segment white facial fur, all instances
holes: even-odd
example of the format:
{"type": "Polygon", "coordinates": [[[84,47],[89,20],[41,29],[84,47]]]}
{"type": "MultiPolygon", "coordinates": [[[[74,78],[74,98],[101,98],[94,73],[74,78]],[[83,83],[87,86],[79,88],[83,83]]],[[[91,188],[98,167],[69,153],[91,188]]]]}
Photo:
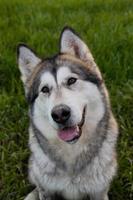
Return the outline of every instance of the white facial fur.
{"type": "Polygon", "coordinates": [[[96,85],[90,82],[78,79],[78,75],[72,73],[67,66],[61,66],[57,72],[57,84],[55,80],[55,79],[51,73],[46,71],[43,75],[42,73],[39,89],[40,92],[38,97],[35,102],[34,111],[34,122],[38,129],[44,134],[47,139],[56,139],[58,138],[57,133],[58,126],[53,120],[51,116],[51,111],[53,107],[57,105],[64,104],[70,107],[72,115],[71,118],[74,126],[81,122],[84,107],[87,106],[87,110],[86,114],[87,120],[85,123],[91,123],[95,125],[97,125],[97,124],[103,116],[104,112],[104,108],[101,95],[96,85]],[[72,86],[71,84],[71,89],[66,87],[65,86],[66,80],[71,77],[76,77],[77,79],[76,84],[75,82],[72,86]],[[45,94],[41,92],[41,88],[46,85],[53,88],[50,95],[45,94]]]}

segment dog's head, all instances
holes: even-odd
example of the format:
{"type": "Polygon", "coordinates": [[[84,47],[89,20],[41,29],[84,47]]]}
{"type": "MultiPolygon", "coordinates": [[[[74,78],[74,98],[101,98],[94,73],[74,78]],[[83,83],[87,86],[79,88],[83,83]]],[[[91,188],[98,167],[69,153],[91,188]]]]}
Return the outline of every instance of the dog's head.
{"type": "Polygon", "coordinates": [[[32,121],[42,134],[48,139],[54,140],[58,140],[70,143],[75,143],[79,139],[82,134],[84,126],[90,126],[90,128],[97,125],[97,124],[102,118],[104,114],[104,107],[101,93],[99,88],[101,87],[102,83],[102,78],[100,72],[95,63],[92,55],[90,51],[86,45],[75,33],[72,29],[68,28],[64,28],[61,35],[60,40],[60,53],[53,57],[46,59],[40,59],[33,51],[23,44],[18,46],[18,60],[19,68],[21,72],[21,77],[24,85],[26,96],[30,105],[31,117],[32,121]]]}

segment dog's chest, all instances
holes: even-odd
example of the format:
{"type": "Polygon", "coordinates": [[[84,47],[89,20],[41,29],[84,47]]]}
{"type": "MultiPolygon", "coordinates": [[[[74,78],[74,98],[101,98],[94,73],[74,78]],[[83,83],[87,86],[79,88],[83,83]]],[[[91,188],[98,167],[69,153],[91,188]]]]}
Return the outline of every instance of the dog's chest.
{"type": "Polygon", "coordinates": [[[37,176],[39,181],[39,186],[40,184],[42,188],[46,190],[51,191],[51,193],[59,193],[65,197],[67,199],[78,199],[78,196],[81,195],[79,191],[79,190],[83,191],[83,189],[81,187],[85,186],[86,182],[85,179],[83,182],[83,177],[81,177],[81,175],[76,176],[72,175],[70,175],[66,172],[61,170],[56,170],[53,166],[52,164],[50,167],[50,163],[44,166],[46,166],[46,167],[42,169],[38,168],[38,166],[34,163],[33,162],[32,169],[34,174],[37,174],[34,176],[37,176]]]}
{"type": "MultiPolygon", "coordinates": [[[[59,168],[58,165],[60,163],[51,161],[49,157],[45,154],[44,153],[37,143],[32,139],[30,147],[33,153],[31,157],[31,161],[30,163],[29,170],[31,182],[37,186],[39,185],[40,186],[45,190],[51,191],[53,193],[61,193],[66,199],[70,199],[77,200],[82,198],[82,196],[91,192],[100,191],[104,187],[105,187],[111,174],[114,174],[113,169],[110,165],[109,169],[108,174],[104,174],[107,173],[105,165],[106,159],[106,157],[110,158],[110,156],[107,156],[108,151],[106,151],[106,155],[104,159],[104,162],[100,162],[99,157],[95,157],[95,159],[81,170],[77,173],[76,171],[67,170],[59,168]]],[[[107,161],[108,163],[108,158],[107,161]]]]}
{"type": "Polygon", "coordinates": [[[39,185],[46,190],[53,192],[52,193],[57,192],[61,194],[67,199],[77,199],[82,197],[91,191],[92,191],[97,187],[101,187],[103,181],[103,177],[100,175],[98,179],[96,177],[96,171],[98,170],[92,170],[93,166],[87,166],[84,170],[77,174],[73,172],[74,173],[69,173],[68,171],[62,170],[57,168],[55,164],[48,159],[47,156],[44,160],[44,156],[43,158],[39,163],[34,160],[32,162],[32,171],[35,175],[35,177],[38,177],[39,185]]]}

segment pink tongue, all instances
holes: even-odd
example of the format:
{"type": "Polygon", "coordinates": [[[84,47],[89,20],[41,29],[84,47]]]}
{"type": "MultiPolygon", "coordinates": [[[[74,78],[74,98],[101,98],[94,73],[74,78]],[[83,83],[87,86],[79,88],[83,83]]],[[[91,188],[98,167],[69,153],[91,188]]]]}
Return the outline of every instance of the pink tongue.
{"type": "Polygon", "coordinates": [[[63,140],[65,141],[69,141],[73,139],[77,136],[79,136],[79,132],[78,132],[76,127],[70,127],[72,128],[67,128],[63,130],[60,130],[58,133],[59,137],[63,140]]]}

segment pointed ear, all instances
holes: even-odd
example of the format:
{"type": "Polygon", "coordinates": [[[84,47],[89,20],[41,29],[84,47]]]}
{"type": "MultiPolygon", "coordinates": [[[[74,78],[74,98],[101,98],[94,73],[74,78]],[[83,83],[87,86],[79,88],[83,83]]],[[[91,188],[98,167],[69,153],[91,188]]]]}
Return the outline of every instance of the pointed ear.
{"type": "Polygon", "coordinates": [[[17,48],[18,62],[19,67],[21,74],[21,78],[25,86],[26,82],[32,73],[34,69],[41,60],[41,59],[37,57],[33,51],[27,46],[24,44],[19,44],[17,48]]]}
{"type": "Polygon", "coordinates": [[[79,58],[85,62],[91,63],[95,60],[94,59],[88,47],[87,46],[80,38],[71,28],[65,27],[62,32],[60,39],[60,52],[62,53],[66,53],[70,54],[79,58]]]}

